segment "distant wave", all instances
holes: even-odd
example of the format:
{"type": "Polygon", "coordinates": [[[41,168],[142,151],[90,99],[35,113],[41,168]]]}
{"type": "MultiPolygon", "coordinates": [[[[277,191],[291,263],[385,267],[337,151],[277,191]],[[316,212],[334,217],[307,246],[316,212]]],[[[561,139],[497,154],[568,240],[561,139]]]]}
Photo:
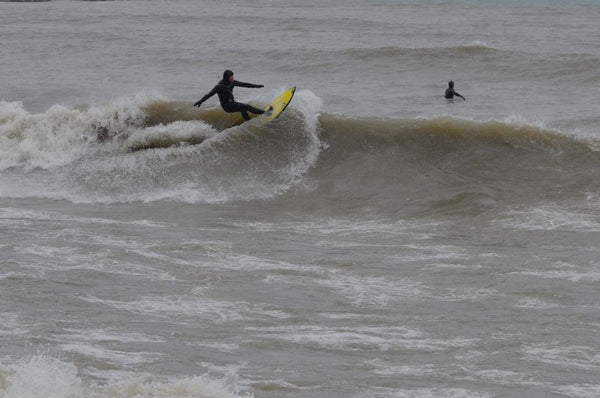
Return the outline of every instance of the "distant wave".
{"type": "Polygon", "coordinates": [[[362,48],[343,50],[338,51],[343,55],[349,56],[368,57],[406,56],[446,56],[451,55],[476,54],[509,53],[509,52],[487,46],[481,42],[476,41],[467,45],[444,47],[435,47],[407,48],[391,46],[372,48],[362,48]]]}
{"type": "Polygon", "coordinates": [[[358,65],[374,71],[395,65],[402,65],[408,68],[422,68],[426,65],[446,65],[451,58],[453,65],[468,64],[470,69],[480,70],[509,78],[512,80],[520,77],[542,79],[549,81],[556,79],[571,81],[578,84],[596,84],[600,79],[596,66],[600,63],[600,59],[595,54],[575,54],[567,52],[550,54],[533,49],[529,52],[517,51],[494,47],[480,41],[474,41],[463,45],[432,47],[400,47],[394,46],[346,48],[333,51],[319,50],[292,51],[288,50],[273,50],[266,52],[265,56],[276,61],[279,69],[283,72],[297,71],[299,67],[305,71],[318,71],[324,68],[331,68],[347,62],[359,61],[358,65]]]}
{"type": "MultiPolygon", "coordinates": [[[[315,50],[306,51],[302,54],[307,58],[313,59],[330,58],[340,59],[347,58],[355,58],[366,59],[370,58],[405,57],[409,56],[414,57],[424,56],[429,57],[446,57],[450,55],[473,54],[481,54],[502,53],[509,54],[512,52],[490,47],[480,41],[475,41],[470,44],[457,46],[445,47],[423,47],[419,48],[409,47],[385,46],[372,48],[370,47],[365,47],[341,49],[333,51],[315,50]]],[[[271,50],[265,54],[271,58],[278,60],[297,59],[299,54],[297,50],[271,50]]]]}

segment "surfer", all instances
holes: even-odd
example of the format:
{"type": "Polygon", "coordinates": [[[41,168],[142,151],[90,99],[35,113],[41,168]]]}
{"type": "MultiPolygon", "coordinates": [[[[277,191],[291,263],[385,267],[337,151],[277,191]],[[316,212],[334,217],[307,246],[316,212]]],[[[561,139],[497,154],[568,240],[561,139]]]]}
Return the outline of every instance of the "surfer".
{"type": "Polygon", "coordinates": [[[444,95],[446,99],[451,99],[455,96],[463,98],[463,100],[466,100],[466,98],[454,90],[454,82],[450,80],[448,84],[449,86],[446,90],[444,95]]]}
{"type": "Polygon", "coordinates": [[[254,107],[248,104],[235,102],[232,90],[236,86],[250,88],[262,88],[265,86],[242,82],[234,79],[234,73],[230,70],[225,70],[223,74],[223,79],[207,94],[194,104],[195,107],[200,107],[203,102],[217,93],[221,105],[224,110],[229,113],[240,112],[246,121],[250,119],[248,112],[256,114],[263,114],[265,111],[254,107]]]}

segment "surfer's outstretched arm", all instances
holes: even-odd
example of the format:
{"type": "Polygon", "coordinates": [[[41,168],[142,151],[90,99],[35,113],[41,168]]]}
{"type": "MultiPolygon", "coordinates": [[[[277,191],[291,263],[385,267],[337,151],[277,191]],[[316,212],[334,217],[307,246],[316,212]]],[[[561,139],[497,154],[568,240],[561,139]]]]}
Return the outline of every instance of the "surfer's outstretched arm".
{"type": "Polygon", "coordinates": [[[200,107],[202,103],[206,101],[206,100],[214,95],[218,92],[219,85],[216,85],[211,91],[194,104],[195,107],[200,107]]]}
{"type": "Polygon", "coordinates": [[[233,82],[234,87],[235,86],[236,86],[248,88],[263,88],[264,86],[265,85],[257,84],[247,83],[235,80],[233,82]]]}

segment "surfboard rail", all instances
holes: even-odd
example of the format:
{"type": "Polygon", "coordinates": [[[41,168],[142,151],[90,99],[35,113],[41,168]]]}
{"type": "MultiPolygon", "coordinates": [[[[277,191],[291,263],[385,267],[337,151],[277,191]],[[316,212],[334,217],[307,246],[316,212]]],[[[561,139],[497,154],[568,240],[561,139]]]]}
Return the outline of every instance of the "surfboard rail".
{"type": "Polygon", "coordinates": [[[287,107],[291,101],[294,95],[296,90],[296,86],[292,86],[294,87],[289,88],[269,104],[265,109],[265,113],[261,117],[266,119],[270,121],[276,119],[287,107]]]}

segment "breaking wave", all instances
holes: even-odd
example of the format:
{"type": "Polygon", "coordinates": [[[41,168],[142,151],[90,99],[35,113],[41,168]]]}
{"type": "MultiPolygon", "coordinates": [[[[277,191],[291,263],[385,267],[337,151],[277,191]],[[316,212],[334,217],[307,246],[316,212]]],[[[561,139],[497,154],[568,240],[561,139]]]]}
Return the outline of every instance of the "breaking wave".
{"type": "Polygon", "coordinates": [[[494,121],[480,122],[443,116],[429,119],[347,118],[321,113],[322,101],[311,92],[300,90],[290,108],[276,121],[266,124],[260,118],[241,124],[240,116],[227,114],[216,108],[199,111],[187,104],[159,99],[138,97],[102,106],[71,108],[55,105],[43,114],[30,114],[18,103],[0,103],[0,195],[4,197],[47,197],[87,203],[105,203],[168,200],[195,203],[218,203],[279,198],[293,206],[311,203],[316,207],[397,209],[427,203],[427,210],[459,212],[466,209],[495,207],[498,203],[536,200],[541,197],[553,199],[570,195],[581,196],[598,189],[600,159],[598,143],[523,123],[494,121]]]}

